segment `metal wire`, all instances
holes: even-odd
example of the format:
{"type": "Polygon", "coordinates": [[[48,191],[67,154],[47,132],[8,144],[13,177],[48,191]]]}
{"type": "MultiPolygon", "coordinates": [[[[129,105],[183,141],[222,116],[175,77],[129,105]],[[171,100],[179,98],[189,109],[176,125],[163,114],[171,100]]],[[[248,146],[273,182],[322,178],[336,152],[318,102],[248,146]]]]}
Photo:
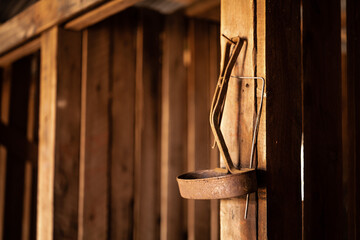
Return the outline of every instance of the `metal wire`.
{"type": "MultiPolygon", "coordinates": [[[[261,99],[259,108],[259,112],[256,119],[255,126],[253,133],[252,145],[251,149],[250,162],[250,168],[252,168],[254,155],[255,147],[255,143],[257,138],[258,128],[260,120],[262,110],[264,94],[265,86],[265,79],[262,77],[245,77],[235,76],[231,76],[232,78],[243,79],[252,79],[256,80],[261,79],[263,83],[262,86],[261,99]]],[[[246,199],[245,211],[244,215],[244,219],[247,219],[248,210],[249,200],[249,194],[247,194],[246,199]]]]}

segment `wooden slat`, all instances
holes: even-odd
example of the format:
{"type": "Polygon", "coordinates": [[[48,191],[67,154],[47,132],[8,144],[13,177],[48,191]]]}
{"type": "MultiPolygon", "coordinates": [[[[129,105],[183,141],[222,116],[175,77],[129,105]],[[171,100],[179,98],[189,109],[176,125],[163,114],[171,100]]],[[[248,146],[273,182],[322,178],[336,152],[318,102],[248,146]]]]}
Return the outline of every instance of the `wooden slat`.
{"type": "Polygon", "coordinates": [[[40,49],[40,38],[37,38],[27,43],[4,55],[0,57],[0,66],[5,66],[11,63],[16,60],[21,58],[34,52],[40,49]]]}
{"type": "Polygon", "coordinates": [[[359,63],[360,49],[360,34],[359,30],[360,20],[360,2],[355,0],[348,0],[346,3],[346,15],[347,37],[347,89],[346,89],[348,97],[348,122],[346,122],[347,126],[348,135],[347,135],[350,147],[348,150],[350,152],[348,169],[349,173],[349,180],[348,184],[349,194],[349,205],[347,206],[348,212],[348,239],[352,239],[359,238],[360,234],[360,212],[359,208],[360,204],[360,153],[359,145],[360,141],[360,85],[357,77],[360,75],[359,63]]]}
{"type": "Polygon", "coordinates": [[[82,62],[83,66],[82,77],[82,129],[81,136],[82,140],[80,164],[80,208],[79,219],[80,217],[79,236],[80,239],[107,239],[108,231],[108,200],[108,167],[109,153],[108,149],[109,141],[109,116],[108,107],[109,101],[110,45],[110,31],[109,24],[103,22],[84,31],[83,36],[83,57],[82,62]]]}
{"type": "MultiPolygon", "coordinates": [[[[26,152],[26,149],[18,147],[15,144],[13,149],[8,149],[7,157],[6,172],[5,210],[4,217],[5,217],[4,228],[4,239],[21,239],[22,231],[22,226],[24,206],[25,176],[25,166],[26,156],[19,156],[18,152],[26,152]]],[[[32,56],[28,56],[17,61],[12,64],[11,79],[11,84],[12,86],[10,96],[9,126],[18,133],[18,137],[26,140],[27,127],[29,86],[31,79],[31,64],[32,56]]]]}
{"type": "MultiPolygon", "coordinates": [[[[230,79],[229,87],[222,122],[222,129],[232,160],[236,166],[245,167],[249,167],[250,156],[254,114],[255,112],[255,86],[253,80],[242,80],[230,79]]],[[[254,20],[254,1],[245,1],[221,0],[221,33],[229,37],[234,37],[239,35],[247,40],[238,58],[238,67],[234,68],[233,74],[243,76],[255,76],[255,66],[254,57],[256,53],[255,49],[256,45],[255,39],[254,20]]],[[[247,221],[244,220],[245,204],[245,196],[237,199],[226,200],[222,200],[220,204],[220,219],[221,239],[256,239],[256,203],[254,198],[254,194],[251,194],[247,221]]],[[[223,60],[223,47],[226,39],[221,38],[222,54],[223,60]]]]}
{"type": "Polygon", "coordinates": [[[76,239],[78,232],[78,203],[79,181],[79,162],[80,140],[80,119],[81,77],[81,33],[68,31],[59,28],[58,33],[57,60],[57,87],[56,104],[52,108],[56,108],[55,149],[54,198],[54,239],[76,239]]]}
{"type": "Polygon", "coordinates": [[[180,13],[166,17],[165,24],[163,49],[162,90],[162,114],[161,153],[161,240],[172,239],[183,239],[184,233],[183,225],[184,213],[184,203],[179,194],[176,179],[177,176],[184,172],[185,168],[186,154],[186,98],[187,94],[186,89],[186,70],[184,64],[183,57],[185,41],[185,19],[180,13]]]}
{"type": "Polygon", "coordinates": [[[112,41],[114,42],[112,53],[112,64],[111,68],[112,78],[111,92],[112,100],[110,107],[111,113],[111,140],[110,144],[111,150],[110,174],[111,179],[110,188],[111,193],[110,218],[110,239],[133,239],[134,183],[134,157],[135,119],[135,87],[136,65],[136,42],[137,12],[133,10],[127,10],[112,19],[113,32],[112,41]]]}
{"type": "Polygon", "coordinates": [[[31,38],[51,27],[68,19],[76,14],[104,1],[105,0],[70,0],[66,1],[58,0],[42,0],[32,5],[22,12],[1,25],[0,26],[0,54],[2,54],[14,47],[31,38]]]}
{"type": "Polygon", "coordinates": [[[76,30],[80,30],[97,23],[131,6],[140,1],[141,0],[112,0],[91,11],[67,23],[66,22],[65,28],[67,29],[76,30]]]}
{"type": "MultiPolygon", "coordinates": [[[[2,75],[1,78],[1,100],[0,105],[1,103],[0,119],[3,124],[8,124],[9,116],[10,99],[11,85],[11,69],[9,66],[1,70],[2,75]]],[[[0,145],[0,239],[3,239],[4,225],[5,197],[6,175],[6,165],[7,151],[4,145],[0,145]]],[[[3,135],[3,130],[2,133],[3,135]]]]}
{"type": "Polygon", "coordinates": [[[137,36],[136,96],[135,128],[135,210],[134,215],[135,233],[134,237],[136,240],[143,239],[160,239],[160,143],[160,126],[161,122],[160,107],[161,96],[160,53],[160,35],[162,20],[159,14],[146,10],[141,10],[139,21],[137,36]]]}
{"type": "Polygon", "coordinates": [[[304,223],[305,239],[344,239],[344,221],[342,180],[341,102],[341,57],[340,34],[340,1],[312,1],[304,0],[303,5],[303,37],[304,99],[304,166],[305,178],[304,223]]]}
{"type": "MultiPolygon", "coordinates": [[[[302,227],[301,190],[301,164],[300,160],[302,127],[301,100],[301,54],[300,31],[300,1],[289,0],[280,2],[266,1],[266,29],[265,42],[258,41],[258,46],[266,42],[265,62],[267,83],[266,116],[266,175],[267,197],[267,239],[301,239],[302,227]]],[[[309,239],[318,239],[312,235],[309,239]]],[[[318,224],[314,222],[314,229],[318,224]]],[[[259,21],[258,25],[265,24],[259,21]]],[[[318,169],[317,174],[322,171],[318,169]]]]}
{"type": "Polygon", "coordinates": [[[57,60],[58,34],[58,28],[55,27],[43,34],[41,38],[41,65],[40,88],[40,101],[39,134],[39,156],[38,179],[37,234],[37,239],[41,240],[52,239],[54,226],[53,227],[54,208],[53,204],[54,198],[54,179],[55,157],[55,142],[56,120],[56,109],[57,77],[57,60]]]}
{"type": "MultiPolygon", "coordinates": [[[[210,55],[209,34],[209,25],[207,21],[194,20],[190,20],[188,42],[191,57],[188,72],[188,167],[187,171],[201,170],[210,168],[210,148],[212,143],[210,141],[210,127],[209,123],[210,101],[209,91],[210,87],[209,76],[210,72],[209,59],[210,55]]],[[[210,201],[202,201],[188,200],[188,239],[210,239],[210,201]]]]}

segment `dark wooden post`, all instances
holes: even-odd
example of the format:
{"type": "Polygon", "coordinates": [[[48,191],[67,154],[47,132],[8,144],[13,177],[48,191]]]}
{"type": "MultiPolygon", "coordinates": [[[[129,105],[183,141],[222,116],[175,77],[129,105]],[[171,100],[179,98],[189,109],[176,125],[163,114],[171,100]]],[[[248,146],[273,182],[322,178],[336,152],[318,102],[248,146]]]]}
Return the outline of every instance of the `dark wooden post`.
{"type": "Polygon", "coordinates": [[[341,101],[341,62],[340,27],[340,1],[314,1],[304,0],[303,5],[303,64],[304,88],[303,92],[304,104],[304,171],[305,175],[304,210],[304,239],[345,239],[343,216],[344,218],[342,183],[342,168],[341,101]]]}

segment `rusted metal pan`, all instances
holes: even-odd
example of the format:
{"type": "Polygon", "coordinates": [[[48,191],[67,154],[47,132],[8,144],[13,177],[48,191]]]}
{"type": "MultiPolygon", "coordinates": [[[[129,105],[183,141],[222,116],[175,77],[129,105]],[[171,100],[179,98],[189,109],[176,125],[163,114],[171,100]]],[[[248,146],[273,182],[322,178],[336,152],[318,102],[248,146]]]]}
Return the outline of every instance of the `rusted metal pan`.
{"type": "Polygon", "coordinates": [[[177,181],[179,186],[181,197],[189,199],[223,199],[237,197],[250,193],[255,192],[257,189],[256,173],[255,169],[244,169],[238,170],[238,173],[228,173],[227,169],[215,168],[217,169],[193,171],[183,174],[177,177],[177,181]]]}

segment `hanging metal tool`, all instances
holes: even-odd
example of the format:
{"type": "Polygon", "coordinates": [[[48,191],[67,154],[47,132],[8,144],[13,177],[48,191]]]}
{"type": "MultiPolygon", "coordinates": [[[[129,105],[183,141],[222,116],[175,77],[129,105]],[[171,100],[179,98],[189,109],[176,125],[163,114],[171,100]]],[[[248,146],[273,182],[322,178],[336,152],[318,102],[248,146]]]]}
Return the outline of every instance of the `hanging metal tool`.
{"type": "MultiPolygon", "coordinates": [[[[244,42],[239,36],[231,39],[224,36],[228,41],[226,42],[223,68],[218,81],[211,106],[210,115],[210,123],[213,134],[221,155],[225,163],[226,169],[220,168],[209,170],[202,170],[186,173],[177,177],[180,193],[182,197],[190,199],[223,199],[237,197],[257,191],[256,171],[252,167],[257,133],[263,100],[265,81],[262,77],[243,77],[231,76],[231,72],[234,67],[244,42]],[[241,79],[245,78],[258,79],[263,79],[262,96],[253,134],[250,161],[250,168],[237,169],[234,165],[232,161],[222,133],[220,127],[225,101],[227,91],[230,77],[241,79]],[[233,44],[235,46],[232,51],[233,44]]],[[[245,218],[247,214],[247,209],[246,207],[245,218]]]]}

